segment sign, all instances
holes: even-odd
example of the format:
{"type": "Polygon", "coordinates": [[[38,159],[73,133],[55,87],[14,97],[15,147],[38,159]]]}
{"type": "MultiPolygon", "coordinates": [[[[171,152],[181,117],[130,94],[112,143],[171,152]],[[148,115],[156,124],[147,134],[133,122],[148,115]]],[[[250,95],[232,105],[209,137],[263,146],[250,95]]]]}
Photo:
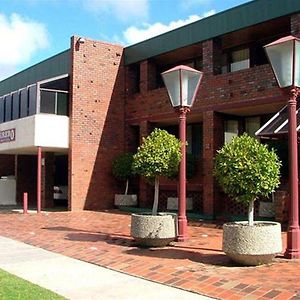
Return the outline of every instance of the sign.
{"type": "Polygon", "coordinates": [[[1,131],[0,132],[0,144],[3,143],[11,142],[15,141],[16,134],[16,130],[14,127],[13,129],[9,129],[1,131]]]}

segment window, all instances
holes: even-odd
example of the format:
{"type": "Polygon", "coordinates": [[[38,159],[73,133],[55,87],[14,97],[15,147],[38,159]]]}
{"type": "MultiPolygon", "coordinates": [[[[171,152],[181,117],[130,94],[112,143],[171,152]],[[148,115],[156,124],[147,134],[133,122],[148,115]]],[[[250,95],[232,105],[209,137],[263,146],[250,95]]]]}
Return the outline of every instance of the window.
{"type": "Polygon", "coordinates": [[[35,85],[28,87],[29,103],[29,108],[28,115],[30,116],[36,114],[36,110],[37,94],[37,89],[36,85],[35,85]]]}
{"type": "MultiPolygon", "coordinates": [[[[202,124],[198,123],[194,123],[196,124],[188,124],[187,127],[186,131],[187,149],[187,153],[193,154],[194,156],[198,156],[201,154],[202,150],[203,141],[202,136],[202,124]]],[[[174,135],[178,138],[179,137],[178,126],[176,125],[172,125],[174,126],[160,127],[160,128],[165,130],[174,135]]]]}
{"type": "Polygon", "coordinates": [[[17,92],[12,93],[12,120],[14,120],[19,119],[20,115],[20,98],[18,90],[17,92]]]}
{"type": "Polygon", "coordinates": [[[56,114],[59,115],[68,115],[68,94],[66,93],[59,93],[58,91],[57,96],[57,105],[56,114]]]}
{"type": "Polygon", "coordinates": [[[20,91],[20,118],[26,117],[28,116],[29,106],[28,90],[29,89],[25,88],[20,91]]]}
{"type": "Polygon", "coordinates": [[[135,64],[128,66],[128,91],[131,95],[132,94],[140,92],[140,64],[138,63],[139,64],[135,64]]]}
{"type": "Polygon", "coordinates": [[[255,133],[260,127],[260,117],[247,117],[249,118],[245,118],[245,132],[249,135],[253,137],[257,138],[255,134],[255,133]]]}
{"type": "Polygon", "coordinates": [[[4,121],[4,115],[5,111],[4,108],[5,100],[4,102],[4,97],[0,97],[0,123],[3,123],[4,121]]]}
{"type": "Polygon", "coordinates": [[[236,71],[250,68],[250,53],[249,48],[239,50],[233,51],[232,50],[231,55],[230,72],[232,72],[236,71]]]}
{"type": "Polygon", "coordinates": [[[41,94],[40,103],[40,113],[44,113],[55,114],[56,110],[56,93],[48,91],[41,91],[40,96],[41,94]]]}
{"type": "Polygon", "coordinates": [[[224,139],[225,144],[230,142],[234,137],[238,136],[239,130],[239,125],[238,120],[225,120],[225,124],[224,139]]]}
{"type": "Polygon", "coordinates": [[[5,95],[5,122],[13,120],[12,119],[12,97],[11,95],[7,95],[6,97],[5,95]]]}
{"type": "Polygon", "coordinates": [[[68,94],[59,92],[41,90],[40,111],[40,113],[44,113],[62,115],[68,115],[68,94]]]}

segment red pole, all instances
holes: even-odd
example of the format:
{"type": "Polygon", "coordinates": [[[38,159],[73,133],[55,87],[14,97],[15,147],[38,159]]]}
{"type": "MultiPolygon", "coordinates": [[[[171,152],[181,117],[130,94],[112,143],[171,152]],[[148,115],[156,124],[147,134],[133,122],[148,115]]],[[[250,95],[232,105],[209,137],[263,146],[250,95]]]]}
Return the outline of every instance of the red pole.
{"type": "Polygon", "coordinates": [[[39,145],[38,150],[37,167],[37,213],[40,213],[41,211],[41,177],[42,153],[42,149],[39,145]]]}
{"type": "Polygon", "coordinates": [[[179,182],[179,203],[178,226],[178,235],[177,240],[182,243],[188,239],[187,232],[186,204],[186,113],[190,110],[186,107],[179,108],[179,136],[181,143],[181,148],[182,158],[180,163],[179,182]]]}
{"type": "Polygon", "coordinates": [[[23,214],[27,214],[28,212],[28,195],[27,193],[23,193],[23,214]]]}
{"type": "Polygon", "coordinates": [[[298,189],[298,156],[297,133],[297,119],[296,112],[297,96],[299,95],[300,89],[292,89],[292,95],[288,102],[289,124],[289,164],[290,196],[289,228],[287,234],[287,248],[285,254],[286,257],[292,259],[300,259],[300,241],[299,218],[298,189]]]}

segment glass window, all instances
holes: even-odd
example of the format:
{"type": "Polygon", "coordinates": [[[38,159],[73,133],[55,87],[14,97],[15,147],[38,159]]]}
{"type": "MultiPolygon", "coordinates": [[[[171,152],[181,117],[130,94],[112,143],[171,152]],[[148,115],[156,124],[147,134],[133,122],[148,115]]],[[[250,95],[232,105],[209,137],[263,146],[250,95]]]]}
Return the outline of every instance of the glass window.
{"type": "Polygon", "coordinates": [[[247,49],[243,49],[231,52],[231,58],[230,71],[232,72],[236,71],[250,68],[250,53],[249,48],[245,48],[247,49]]]}
{"type": "Polygon", "coordinates": [[[12,120],[14,120],[19,119],[20,113],[20,101],[19,92],[17,91],[12,94],[12,120]]]}
{"type": "Polygon", "coordinates": [[[0,97],[0,123],[3,123],[4,121],[4,111],[5,113],[4,108],[4,103],[5,105],[4,97],[0,97]]]}
{"type": "Polygon", "coordinates": [[[225,124],[224,141],[225,143],[229,143],[234,137],[238,136],[238,120],[225,120],[225,124]]]}
{"type": "Polygon", "coordinates": [[[36,114],[36,110],[37,94],[37,90],[36,85],[35,85],[28,87],[29,101],[29,110],[28,115],[30,116],[36,114]]]}
{"type": "Polygon", "coordinates": [[[12,119],[12,97],[11,95],[7,95],[6,97],[5,95],[5,122],[13,120],[12,119]]]}
{"type": "Polygon", "coordinates": [[[44,113],[55,114],[56,112],[56,93],[54,92],[48,91],[44,91],[42,90],[40,94],[41,95],[40,102],[40,113],[44,113]]]}
{"type": "Polygon", "coordinates": [[[68,115],[68,94],[66,93],[59,93],[58,91],[57,96],[57,115],[68,115]]]}
{"type": "Polygon", "coordinates": [[[20,91],[20,118],[27,117],[28,115],[29,105],[28,92],[27,88],[25,88],[20,91]]]}
{"type": "Polygon", "coordinates": [[[245,132],[249,135],[256,138],[255,133],[260,127],[260,117],[249,117],[245,119],[245,132]]]}

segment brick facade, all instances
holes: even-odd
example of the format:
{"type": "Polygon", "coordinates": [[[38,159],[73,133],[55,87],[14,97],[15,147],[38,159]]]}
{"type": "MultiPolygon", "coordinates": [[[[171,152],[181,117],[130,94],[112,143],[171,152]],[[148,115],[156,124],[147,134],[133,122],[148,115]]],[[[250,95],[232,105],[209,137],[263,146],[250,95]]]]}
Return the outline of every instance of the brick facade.
{"type": "MultiPolygon", "coordinates": [[[[230,115],[233,111],[235,115],[252,116],[264,114],[269,110],[273,113],[286,103],[286,94],[278,87],[271,68],[269,64],[254,65],[247,69],[220,75],[221,67],[222,42],[220,37],[202,42],[202,68],[204,75],[194,106],[188,116],[188,120],[199,120],[203,125],[202,172],[192,181],[202,187],[202,207],[201,212],[208,215],[222,215],[229,206],[213,178],[213,159],[216,152],[224,143],[224,114],[230,115]],[[270,107],[277,107],[273,111],[270,107]]],[[[126,124],[140,126],[140,137],[146,129],[144,124],[171,121],[173,125],[177,118],[172,108],[165,88],[155,88],[155,68],[151,59],[140,63],[140,92],[127,94],[126,103],[126,124]]],[[[151,195],[152,188],[140,180],[140,206],[150,206],[150,200],[144,200],[151,195]]],[[[291,34],[299,35],[300,21],[300,14],[291,16],[291,34]]],[[[177,185],[173,183],[172,193],[176,193],[177,185]]]]}
{"type": "Polygon", "coordinates": [[[112,208],[114,195],[119,190],[119,186],[111,175],[111,167],[112,161],[116,156],[124,151],[124,73],[122,59],[123,48],[119,46],[85,39],[85,43],[78,43],[78,37],[73,37],[71,41],[72,62],[71,85],[70,125],[69,180],[69,205],[71,210],[112,208]]]}

